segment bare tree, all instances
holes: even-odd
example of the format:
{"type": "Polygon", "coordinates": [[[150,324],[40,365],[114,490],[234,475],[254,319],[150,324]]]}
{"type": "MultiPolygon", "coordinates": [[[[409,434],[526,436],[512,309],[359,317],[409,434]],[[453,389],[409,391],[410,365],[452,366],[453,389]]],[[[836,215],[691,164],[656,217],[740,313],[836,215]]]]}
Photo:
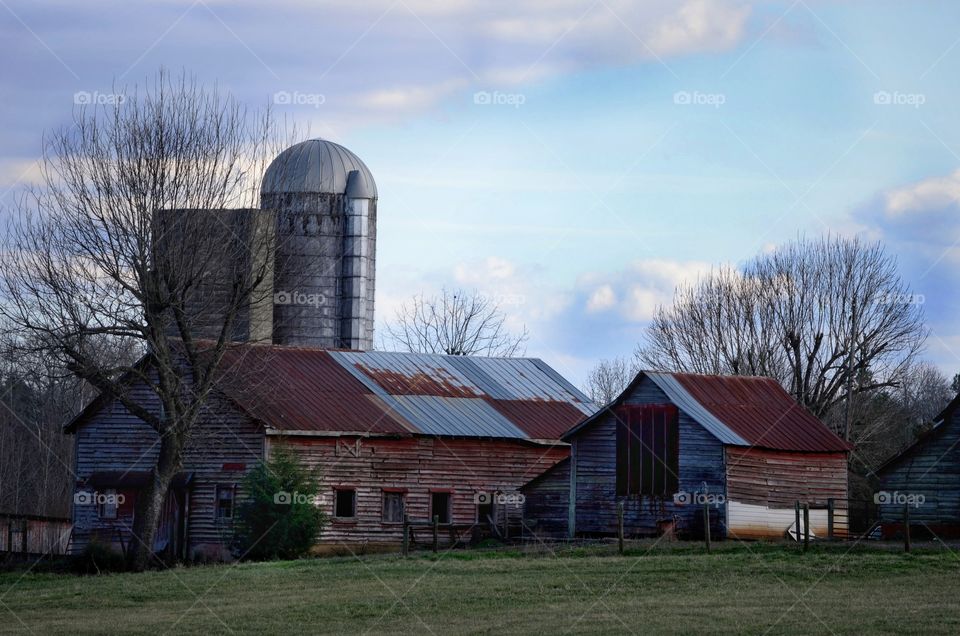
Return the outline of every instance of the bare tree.
{"type": "Polygon", "coordinates": [[[529,335],[525,327],[520,333],[511,333],[506,326],[506,316],[495,301],[476,292],[450,291],[443,289],[439,296],[427,297],[418,295],[397,310],[394,322],[386,325],[387,336],[393,345],[405,351],[427,353],[442,353],[450,355],[471,355],[509,357],[523,355],[529,335]]]}
{"type": "Polygon", "coordinates": [[[606,405],[615,399],[627,386],[639,370],[636,365],[621,357],[616,357],[611,359],[601,359],[589,372],[586,382],[586,392],[594,403],[601,405],[606,405]]]}
{"type": "MultiPolygon", "coordinates": [[[[724,269],[677,291],[673,306],[659,308],[636,355],[641,365],[669,370],[766,376],[776,378],[806,407],[821,418],[852,396],[899,386],[927,337],[921,305],[898,274],[896,262],[879,244],[867,244],[857,239],[827,237],[814,240],[801,240],[754,259],[739,270],[724,269]]],[[[837,433],[850,439],[849,414],[837,426],[837,433]]]]}
{"type": "Polygon", "coordinates": [[[251,304],[261,302],[258,293],[270,272],[265,256],[273,241],[269,232],[244,233],[226,222],[259,217],[230,209],[256,207],[263,166],[279,147],[268,113],[249,113],[230,96],[203,88],[188,76],[171,77],[162,70],[154,81],[128,92],[117,104],[77,108],[72,125],[50,135],[45,147],[42,184],[20,199],[0,263],[0,314],[21,332],[19,347],[50,359],[123,406],[157,432],[159,450],[151,478],[138,495],[128,558],[132,569],[148,566],[161,509],[173,477],[182,467],[184,455],[201,410],[218,377],[219,364],[234,335],[238,319],[251,304]],[[122,358],[102,355],[105,340],[148,356],[149,364],[132,364],[122,358]],[[161,408],[151,408],[131,386],[148,386],[161,408]]]}

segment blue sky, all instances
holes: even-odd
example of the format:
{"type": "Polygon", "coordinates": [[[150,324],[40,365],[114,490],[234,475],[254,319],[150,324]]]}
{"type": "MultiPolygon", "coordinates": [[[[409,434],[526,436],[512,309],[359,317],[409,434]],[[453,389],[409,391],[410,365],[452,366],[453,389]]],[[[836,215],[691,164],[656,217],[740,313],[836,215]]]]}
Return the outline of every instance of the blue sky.
{"type": "Polygon", "coordinates": [[[960,95],[960,5],[952,2],[743,2],[738,0],[499,2],[380,0],[358,3],[288,1],[246,2],[46,3],[0,0],[0,44],[5,62],[0,72],[0,205],[33,179],[44,131],[68,123],[77,93],[108,95],[165,67],[186,69],[205,82],[217,82],[254,107],[273,102],[276,112],[356,151],[371,168],[379,185],[378,318],[383,321],[410,295],[459,285],[500,297],[513,325],[525,324],[532,334],[527,353],[542,357],[577,382],[599,357],[630,354],[656,304],[669,302],[674,286],[720,264],[737,263],[798,235],[857,234],[884,241],[924,304],[933,330],[926,355],[949,373],[960,371],[957,286],[960,280],[960,123],[955,115],[960,95]]]}

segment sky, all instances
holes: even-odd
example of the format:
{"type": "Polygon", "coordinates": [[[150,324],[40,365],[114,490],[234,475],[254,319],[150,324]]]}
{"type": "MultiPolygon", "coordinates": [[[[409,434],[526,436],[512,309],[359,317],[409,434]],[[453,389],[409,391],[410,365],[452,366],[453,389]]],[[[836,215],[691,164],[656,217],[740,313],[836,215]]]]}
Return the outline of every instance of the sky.
{"type": "Polygon", "coordinates": [[[960,120],[955,115],[960,96],[960,3],[883,1],[575,0],[509,2],[455,0],[273,1],[39,2],[0,0],[0,207],[35,179],[45,133],[68,124],[77,103],[103,103],[164,68],[187,71],[254,107],[266,106],[301,129],[347,146],[368,164],[378,183],[377,314],[380,325],[413,295],[448,288],[474,289],[499,301],[513,329],[529,329],[528,355],[540,357],[578,384],[599,358],[631,355],[657,305],[670,303],[675,287],[724,264],[736,265],[799,236],[856,235],[884,242],[926,313],[931,332],[925,356],[951,376],[960,365],[960,120]]]}

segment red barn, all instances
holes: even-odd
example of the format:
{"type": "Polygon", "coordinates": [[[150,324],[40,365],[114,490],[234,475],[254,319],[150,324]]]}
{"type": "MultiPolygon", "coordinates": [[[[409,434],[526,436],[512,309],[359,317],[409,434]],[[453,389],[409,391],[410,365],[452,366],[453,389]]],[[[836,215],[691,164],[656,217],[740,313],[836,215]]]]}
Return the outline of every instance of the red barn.
{"type": "MultiPolygon", "coordinates": [[[[242,478],[279,443],[292,447],[304,462],[321,467],[323,492],[320,503],[331,519],[319,541],[319,548],[361,544],[400,544],[404,517],[424,523],[436,516],[462,533],[480,528],[498,533],[520,519],[521,504],[513,497],[522,485],[569,456],[569,446],[560,436],[595,410],[589,399],[541,360],[482,358],[419,354],[327,350],[247,344],[230,350],[224,360],[225,376],[211,399],[189,448],[185,465],[169,496],[155,549],[176,558],[228,558],[235,504],[242,496],[242,478]]],[[[155,459],[157,434],[115,400],[97,399],[67,427],[76,436],[77,496],[74,507],[74,551],[95,539],[121,547],[128,540],[135,497],[155,459]]],[[[149,391],[143,390],[143,402],[152,404],[149,391]]]]}

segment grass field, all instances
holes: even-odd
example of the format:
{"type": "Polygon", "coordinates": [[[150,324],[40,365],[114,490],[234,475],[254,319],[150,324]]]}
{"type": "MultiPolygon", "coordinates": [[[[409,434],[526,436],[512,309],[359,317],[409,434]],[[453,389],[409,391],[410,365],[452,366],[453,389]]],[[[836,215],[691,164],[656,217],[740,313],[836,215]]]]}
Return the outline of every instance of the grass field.
{"type": "Polygon", "coordinates": [[[422,553],[405,560],[389,555],[319,559],[290,562],[193,567],[144,573],[79,577],[70,575],[14,572],[0,573],[0,632],[73,633],[372,633],[376,634],[653,633],[730,632],[812,634],[915,633],[960,633],[960,559],[949,549],[916,550],[913,554],[838,546],[818,547],[803,556],[792,546],[739,544],[718,547],[711,555],[694,546],[657,547],[635,545],[621,558],[608,547],[564,549],[558,553],[529,554],[515,551],[456,551],[437,558],[422,553]]]}

